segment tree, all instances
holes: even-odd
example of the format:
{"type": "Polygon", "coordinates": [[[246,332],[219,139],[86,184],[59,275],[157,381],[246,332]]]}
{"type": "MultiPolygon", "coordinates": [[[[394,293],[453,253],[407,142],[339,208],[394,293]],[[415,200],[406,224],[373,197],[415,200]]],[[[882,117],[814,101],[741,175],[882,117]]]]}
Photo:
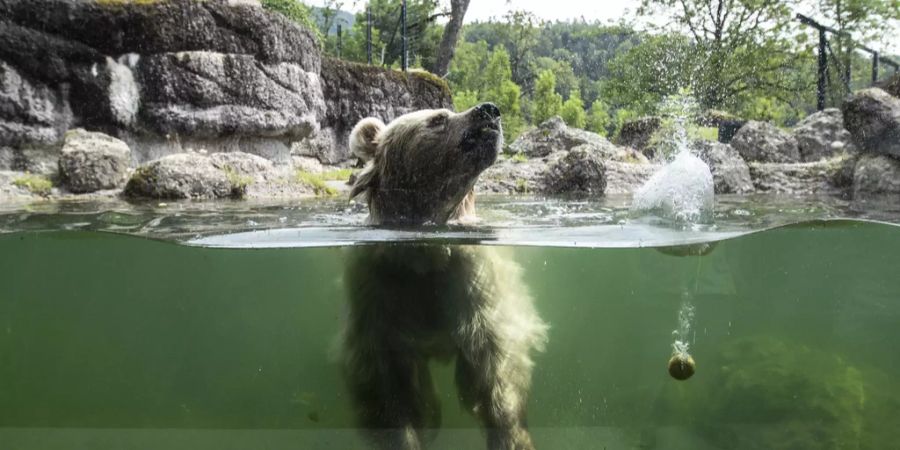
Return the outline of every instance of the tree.
{"type": "Polygon", "coordinates": [[[464,16],[467,10],[470,0],[450,0],[451,10],[450,19],[444,28],[435,63],[430,69],[434,74],[443,75],[447,73],[455,52],[464,16]]]}
{"type": "Polygon", "coordinates": [[[587,116],[585,111],[583,101],[581,98],[580,92],[576,89],[569,93],[569,97],[563,104],[560,110],[560,114],[565,123],[572,127],[584,129],[586,125],[587,116]]]}
{"type": "Polygon", "coordinates": [[[314,32],[317,38],[321,40],[323,36],[312,18],[312,13],[309,7],[297,0],[262,0],[261,3],[265,9],[277,12],[283,15],[292,21],[303,26],[309,30],[314,32]]]}
{"type": "Polygon", "coordinates": [[[609,131],[607,127],[610,125],[611,120],[607,105],[602,101],[598,99],[593,102],[590,107],[587,119],[586,129],[599,134],[603,136],[607,136],[609,131]]]}
{"type": "Polygon", "coordinates": [[[554,73],[548,70],[544,70],[539,75],[535,84],[535,89],[533,110],[533,118],[535,123],[539,124],[554,116],[558,115],[562,107],[562,98],[555,90],[556,81],[554,73]]]}
{"type": "Polygon", "coordinates": [[[704,107],[721,108],[734,106],[741,94],[760,90],[769,91],[779,95],[786,91],[781,74],[792,68],[794,61],[789,52],[788,32],[793,23],[791,9],[795,0],[642,0],[641,14],[661,13],[668,14],[675,24],[692,37],[694,46],[694,62],[696,70],[692,72],[691,89],[704,107]]]}
{"type": "Polygon", "coordinates": [[[693,61],[694,46],[687,37],[674,33],[667,33],[659,35],[646,35],[638,45],[625,47],[609,64],[609,78],[603,82],[600,89],[603,97],[612,106],[617,109],[625,107],[631,111],[640,115],[654,115],[663,99],[678,92],[691,84],[695,67],[693,61]]]}
{"type": "Polygon", "coordinates": [[[484,91],[481,96],[482,101],[489,101],[495,103],[500,109],[502,114],[504,127],[504,136],[507,142],[511,142],[522,130],[524,123],[521,116],[520,101],[521,89],[511,78],[510,57],[503,46],[496,48],[491,54],[490,59],[484,71],[484,91]]]}

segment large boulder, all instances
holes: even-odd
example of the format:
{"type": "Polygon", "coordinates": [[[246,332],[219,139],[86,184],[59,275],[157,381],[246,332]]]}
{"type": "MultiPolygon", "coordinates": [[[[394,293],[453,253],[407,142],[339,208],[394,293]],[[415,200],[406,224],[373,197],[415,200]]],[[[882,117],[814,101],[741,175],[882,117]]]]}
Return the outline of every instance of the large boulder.
{"type": "Polygon", "coordinates": [[[599,155],[588,146],[584,145],[573,148],[566,154],[549,165],[542,177],[541,192],[548,194],[585,194],[602,195],[606,187],[605,166],[599,155]]]}
{"type": "Polygon", "coordinates": [[[797,195],[823,194],[840,195],[844,193],[847,186],[847,177],[848,165],[854,164],[855,158],[849,155],[840,155],[829,159],[806,163],[766,163],[752,162],[748,163],[750,175],[757,192],[797,195]]]}
{"type": "Polygon", "coordinates": [[[900,161],[887,156],[866,154],[861,156],[856,164],[853,174],[853,198],[859,198],[874,196],[891,196],[900,198],[900,161]]]}
{"type": "Polygon", "coordinates": [[[797,141],[789,134],[766,122],[748,121],[737,133],[730,143],[739,153],[745,161],[772,163],[789,163],[801,161],[797,141]]]}
{"type": "Polygon", "coordinates": [[[623,161],[641,163],[646,163],[647,159],[641,154],[631,149],[614,145],[598,134],[575,128],[569,128],[559,116],[555,116],[534,128],[525,132],[510,145],[510,150],[517,154],[522,154],[530,158],[544,157],[559,151],[568,151],[578,146],[587,146],[592,153],[596,154],[605,160],[623,161]]]}
{"type": "Polygon", "coordinates": [[[693,146],[698,157],[708,165],[713,176],[715,194],[742,194],[752,192],[754,188],[749,169],[747,164],[736,150],[727,144],[709,141],[695,141],[693,146]]]}
{"type": "Polygon", "coordinates": [[[881,81],[876,85],[891,95],[900,98],[900,72],[895,72],[894,74],[885,80],[881,81]]]}
{"type": "Polygon", "coordinates": [[[140,166],[132,175],[125,188],[125,194],[131,198],[177,199],[210,199],[243,197],[245,185],[218,167],[210,157],[196,153],[181,153],[167,156],[140,166]]]}
{"type": "Polygon", "coordinates": [[[654,152],[649,148],[653,135],[661,128],[662,122],[661,117],[649,116],[626,122],[622,126],[615,139],[615,144],[633,148],[639,150],[649,157],[652,157],[654,152]]]}
{"type": "Polygon", "coordinates": [[[808,162],[817,161],[854,148],[850,134],[844,127],[843,118],[840,110],[836,108],[830,108],[810,115],[797,124],[792,133],[798,144],[802,162],[808,162]]]}
{"type": "Polygon", "coordinates": [[[883,90],[876,88],[869,88],[854,93],[843,103],[842,108],[845,128],[850,132],[856,145],[861,149],[867,152],[891,155],[900,158],[900,99],[893,97],[883,90]]]}
{"type": "Polygon", "coordinates": [[[60,179],[64,187],[72,193],[87,193],[107,189],[113,189],[119,187],[125,183],[131,163],[131,153],[129,147],[122,141],[102,133],[88,132],[82,129],[77,129],[66,132],[65,141],[58,163],[60,179]]]}

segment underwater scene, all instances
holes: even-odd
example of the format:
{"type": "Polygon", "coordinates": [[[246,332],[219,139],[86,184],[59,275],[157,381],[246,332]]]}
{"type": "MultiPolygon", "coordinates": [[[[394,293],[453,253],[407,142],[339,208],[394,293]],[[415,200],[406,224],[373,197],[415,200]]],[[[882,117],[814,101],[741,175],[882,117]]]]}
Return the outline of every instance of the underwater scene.
{"type": "MultiPolygon", "coordinates": [[[[438,247],[450,254],[490,248],[520,268],[520,285],[533,302],[534,313],[547,327],[543,347],[534,350],[526,423],[536,448],[737,449],[892,448],[900,437],[900,356],[894,344],[900,336],[900,233],[890,208],[867,209],[835,201],[811,203],[722,197],[715,205],[715,225],[686,225],[637,217],[620,201],[483,199],[483,225],[413,231],[376,229],[358,225],[358,211],[341,202],[300,202],[287,206],[232,204],[113,205],[63,204],[5,212],[0,220],[0,415],[2,449],[90,449],[369,448],[359,428],[360,408],[341,362],[349,348],[339,341],[352,305],[348,269],[360,252],[397,249],[420,264],[438,247]],[[676,358],[690,361],[689,374],[670,370],[676,358]]],[[[452,357],[427,362],[438,418],[428,426],[429,449],[484,448],[485,430],[464,405],[452,357]]],[[[433,301],[434,293],[422,292],[421,302],[433,301]]]]}

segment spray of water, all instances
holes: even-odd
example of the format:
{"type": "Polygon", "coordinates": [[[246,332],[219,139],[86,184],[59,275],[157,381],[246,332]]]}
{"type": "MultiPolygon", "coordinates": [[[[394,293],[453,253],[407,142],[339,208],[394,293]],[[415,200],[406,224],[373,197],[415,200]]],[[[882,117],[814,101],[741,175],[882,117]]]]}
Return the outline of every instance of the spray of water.
{"type": "Polygon", "coordinates": [[[669,116],[673,129],[666,143],[672,145],[674,154],[669,162],[654,174],[635,194],[632,209],[637,212],[650,213],[681,223],[701,223],[711,220],[714,204],[714,184],[709,166],[690,152],[687,131],[687,124],[696,109],[696,103],[687,95],[669,97],[661,109],[669,116]]]}

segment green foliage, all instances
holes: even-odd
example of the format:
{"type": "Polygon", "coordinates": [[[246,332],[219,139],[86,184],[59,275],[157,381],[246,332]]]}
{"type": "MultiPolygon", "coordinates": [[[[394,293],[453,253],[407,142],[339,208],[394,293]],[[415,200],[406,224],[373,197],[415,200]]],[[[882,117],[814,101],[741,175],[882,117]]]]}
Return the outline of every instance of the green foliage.
{"type": "Polygon", "coordinates": [[[312,14],[310,8],[299,0],[261,0],[262,6],[266,9],[280,13],[292,21],[315,33],[316,37],[321,41],[322,35],[312,18],[312,14]]]}
{"type": "MultiPolygon", "coordinates": [[[[408,55],[411,67],[429,67],[436,57],[437,50],[442,34],[443,27],[435,23],[438,3],[432,0],[407,0],[407,13],[408,55]]],[[[402,57],[402,43],[399,24],[401,0],[370,0],[368,4],[371,11],[373,26],[372,48],[373,64],[391,67],[399,67],[402,57]]],[[[344,42],[341,58],[359,62],[366,62],[366,13],[363,9],[357,15],[351,32],[344,36],[344,42]]],[[[336,45],[325,46],[333,54],[336,45]]]]}
{"type": "Polygon", "coordinates": [[[562,107],[562,98],[559,94],[555,92],[556,80],[554,72],[546,70],[539,74],[538,78],[535,84],[534,105],[533,117],[534,123],[538,124],[542,123],[548,119],[559,114],[562,107]]]}
{"type": "Polygon", "coordinates": [[[586,129],[606,137],[609,133],[609,128],[612,121],[607,106],[603,101],[598,99],[593,102],[590,107],[587,118],[586,129]]]}
{"type": "Polygon", "coordinates": [[[461,90],[463,91],[456,91],[453,95],[453,100],[454,106],[457,111],[463,111],[471,108],[479,103],[478,94],[476,91],[461,90]]]}
{"type": "Polygon", "coordinates": [[[576,89],[569,93],[569,97],[563,104],[560,110],[560,114],[566,124],[572,127],[584,129],[586,125],[587,119],[587,115],[585,111],[583,101],[581,98],[580,92],[576,89]]]}
{"type": "Polygon", "coordinates": [[[13,185],[23,188],[36,195],[48,196],[51,192],[53,185],[52,181],[48,178],[42,175],[28,173],[25,174],[17,178],[13,181],[13,185]]]}

